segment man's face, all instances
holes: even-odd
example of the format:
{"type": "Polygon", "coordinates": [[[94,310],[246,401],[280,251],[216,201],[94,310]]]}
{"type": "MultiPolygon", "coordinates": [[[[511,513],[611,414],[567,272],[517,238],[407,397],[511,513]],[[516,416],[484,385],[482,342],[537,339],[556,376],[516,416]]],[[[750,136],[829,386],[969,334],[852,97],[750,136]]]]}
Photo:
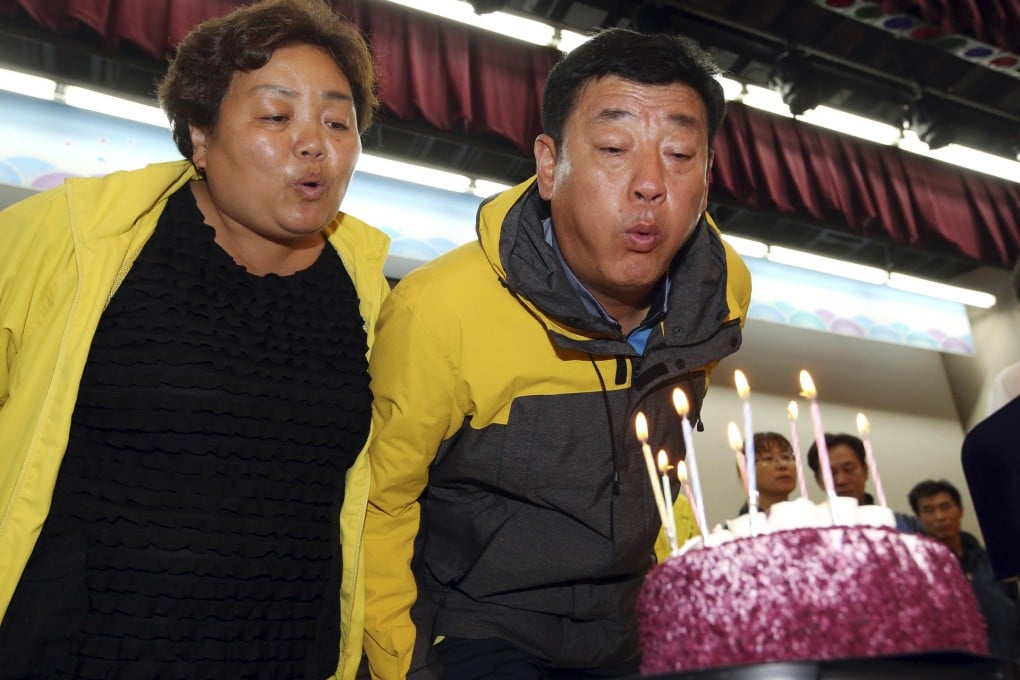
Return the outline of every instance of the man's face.
{"type": "Polygon", "coordinates": [[[611,76],[589,82],[582,90],[567,121],[561,146],[544,134],[534,144],[540,195],[550,201],[554,228],[564,258],[579,280],[607,309],[617,304],[641,307],[675,255],[690,236],[706,206],[711,157],[705,106],[696,91],[685,84],[647,85],[611,76]]]}
{"type": "Polygon", "coordinates": [[[958,505],[950,494],[946,492],[940,492],[930,496],[921,497],[918,501],[918,516],[927,533],[938,540],[942,541],[953,540],[961,533],[962,508],[958,505]]]}
{"type": "MultiPolygon", "coordinates": [[[[837,496],[851,497],[863,501],[868,474],[866,467],[862,464],[853,449],[846,445],[840,444],[829,448],[830,466],[837,496]]],[[[815,477],[821,487],[822,485],[821,472],[815,477]]]]}

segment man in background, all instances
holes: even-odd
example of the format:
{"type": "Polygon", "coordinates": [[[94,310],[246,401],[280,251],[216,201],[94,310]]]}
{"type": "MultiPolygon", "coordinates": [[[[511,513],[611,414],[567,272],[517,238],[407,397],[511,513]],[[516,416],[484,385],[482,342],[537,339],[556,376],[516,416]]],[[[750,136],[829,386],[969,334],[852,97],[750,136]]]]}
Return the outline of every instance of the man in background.
{"type": "MultiPolygon", "coordinates": [[[[847,433],[834,434],[826,433],[824,437],[830,461],[830,467],[837,496],[856,498],[861,506],[875,504],[874,496],[866,492],[866,486],[869,476],[864,443],[859,437],[847,433]]],[[[894,511],[897,530],[913,533],[923,533],[923,528],[916,518],[908,514],[894,511]]],[[[817,444],[812,442],[807,455],[808,464],[814,474],[818,487],[825,489],[817,444]]]]}
{"type": "Polygon", "coordinates": [[[944,480],[926,480],[917,484],[908,495],[912,509],[922,523],[927,534],[944,544],[955,554],[972,587],[987,625],[990,653],[1001,658],[1016,659],[1020,656],[1020,614],[1016,599],[1016,590],[1002,583],[995,578],[988,554],[975,537],[960,528],[963,511],[960,494],[956,487],[944,480]]]}

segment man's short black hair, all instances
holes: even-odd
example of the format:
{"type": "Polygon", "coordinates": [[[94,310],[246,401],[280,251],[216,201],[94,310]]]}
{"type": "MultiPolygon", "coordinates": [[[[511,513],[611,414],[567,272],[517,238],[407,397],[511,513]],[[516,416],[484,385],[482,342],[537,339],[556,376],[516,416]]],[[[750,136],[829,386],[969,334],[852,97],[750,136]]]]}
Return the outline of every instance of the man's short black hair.
{"type": "MultiPolygon", "coordinates": [[[[866,468],[866,454],[863,442],[860,438],[854,435],[845,433],[833,434],[826,433],[824,436],[827,450],[831,450],[834,446],[843,445],[847,446],[853,450],[862,466],[866,468]]],[[[820,473],[819,458],[817,443],[812,443],[808,451],[807,457],[808,465],[816,476],[820,473]]]]}
{"type": "Polygon", "coordinates": [[[918,482],[908,494],[908,499],[915,515],[919,515],[919,504],[921,499],[941,493],[946,493],[950,495],[958,507],[962,507],[961,495],[956,487],[946,480],[929,480],[918,482]]]}
{"type": "Polygon", "coordinates": [[[695,90],[704,103],[708,127],[708,142],[710,148],[725,114],[726,104],[722,86],[714,77],[721,72],[708,53],[687,35],[647,34],[621,28],[612,28],[597,34],[568,54],[554,66],[547,78],[544,89],[542,113],[543,132],[550,136],[558,147],[562,144],[567,120],[574,108],[584,87],[589,83],[607,76],[614,76],[648,85],[686,84],[695,90]]]}

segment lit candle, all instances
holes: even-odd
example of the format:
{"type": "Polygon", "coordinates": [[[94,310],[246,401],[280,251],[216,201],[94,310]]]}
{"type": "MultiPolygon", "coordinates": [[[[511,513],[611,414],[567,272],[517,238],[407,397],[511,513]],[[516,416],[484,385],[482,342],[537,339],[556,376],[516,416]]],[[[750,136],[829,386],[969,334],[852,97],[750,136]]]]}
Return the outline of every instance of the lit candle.
{"type": "Polygon", "coordinates": [[[735,385],[738,395],[743,402],[744,436],[744,453],[746,461],[746,468],[749,509],[752,519],[758,507],[758,493],[756,479],[756,464],[754,444],[754,435],[750,397],[750,388],[744,373],[739,369],[734,372],[735,385]]]}
{"type": "Polygon", "coordinates": [[[884,507],[888,507],[875,460],[869,435],[870,429],[870,425],[868,420],[864,413],[858,413],[856,418],[858,430],[863,441],[870,473],[878,496],[879,504],[884,507]]]}
{"type": "Polygon", "coordinates": [[[787,407],[787,414],[790,422],[791,440],[794,455],[798,481],[801,497],[807,498],[806,486],[799,441],[799,435],[797,425],[797,421],[799,413],[799,409],[795,400],[791,400],[787,407]]]}
{"type": "Polygon", "coordinates": [[[707,538],[707,533],[705,528],[703,527],[695,509],[696,505],[695,498],[688,480],[687,466],[684,461],[679,461],[676,466],[677,470],[677,478],[690,505],[699,532],[702,536],[707,538]]]}
{"type": "Polygon", "coordinates": [[[817,400],[817,393],[812,378],[806,370],[800,371],[801,395],[809,401],[809,405],[819,457],[819,464],[822,474],[824,487],[829,501],[830,511],[835,522],[835,504],[836,495],[828,451],[825,439],[825,434],[821,419],[820,410],[817,400]]]}
{"type": "Polygon", "coordinates": [[[707,527],[702,490],[699,479],[696,453],[694,445],[692,427],[688,417],[689,405],[686,395],[682,389],[674,388],[672,395],[675,411],[681,416],[683,437],[685,449],[685,457],[690,474],[690,482],[693,493],[693,502],[692,507],[694,511],[696,521],[701,529],[703,536],[707,527]]]}
{"type": "Polygon", "coordinates": [[[661,474],[662,491],[667,507],[670,511],[667,514],[668,521],[664,526],[669,545],[670,545],[671,553],[676,554],[678,550],[675,515],[672,511],[672,495],[669,477],[670,465],[668,455],[665,450],[659,449],[657,456],[658,468],[661,474]]]}
{"type": "Polygon", "coordinates": [[[641,444],[655,503],[664,527],[668,525],[669,520],[661,488],[656,477],[655,464],[648,441],[648,426],[646,417],[643,412],[638,412],[635,423],[636,435],[641,444]]]}
{"type": "MultiPolygon", "coordinates": [[[[730,447],[734,451],[739,474],[746,493],[750,496],[750,492],[747,482],[747,467],[743,451],[744,445],[739,427],[735,422],[729,421],[727,430],[730,447]]],[[[749,521],[752,534],[754,533],[754,512],[749,499],[749,521]]]]}

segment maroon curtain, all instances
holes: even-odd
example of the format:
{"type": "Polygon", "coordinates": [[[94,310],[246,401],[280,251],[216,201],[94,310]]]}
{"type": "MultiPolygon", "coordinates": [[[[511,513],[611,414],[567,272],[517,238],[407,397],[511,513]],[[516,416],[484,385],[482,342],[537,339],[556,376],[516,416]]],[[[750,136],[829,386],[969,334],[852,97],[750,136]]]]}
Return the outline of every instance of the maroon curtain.
{"type": "Polygon", "coordinates": [[[1007,181],[753,109],[738,103],[731,103],[717,141],[712,190],[716,197],[726,197],[752,208],[776,210],[791,216],[801,215],[843,226],[863,236],[881,237],[906,246],[950,249],[978,262],[1011,267],[1020,251],[1020,184],[1007,181]]]}
{"type": "Polygon", "coordinates": [[[910,14],[940,28],[943,32],[966,35],[988,44],[1013,52],[1020,52],[1020,0],[877,0],[883,11],[892,14],[910,14]]]}
{"type": "MultiPolygon", "coordinates": [[[[919,248],[949,249],[980,263],[1011,267],[1020,251],[1020,184],[1001,180],[734,104],[717,139],[713,183],[713,197],[727,197],[741,205],[821,220],[859,234],[919,248]]],[[[528,156],[540,127],[539,110],[544,79],[559,53],[485,33],[387,3],[364,0],[333,0],[335,6],[359,25],[371,41],[380,69],[380,100],[388,110],[401,119],[423,119],[441,129],[476,135],[493,134],[507,138],[528,156]]],[[[159,61],[199,20],[228,12],[239,0],[0,0],[0,16],[23,16],[56,33],[91,31],[109,47],[126,40],[159,61]]],[[[1017,0],[902,0],[901,4],[920,4],[933,12],[941,8],[947,21],[968,21],[969,30],[992,29],[979,9],[1016,14],[1017,0]]]]}

